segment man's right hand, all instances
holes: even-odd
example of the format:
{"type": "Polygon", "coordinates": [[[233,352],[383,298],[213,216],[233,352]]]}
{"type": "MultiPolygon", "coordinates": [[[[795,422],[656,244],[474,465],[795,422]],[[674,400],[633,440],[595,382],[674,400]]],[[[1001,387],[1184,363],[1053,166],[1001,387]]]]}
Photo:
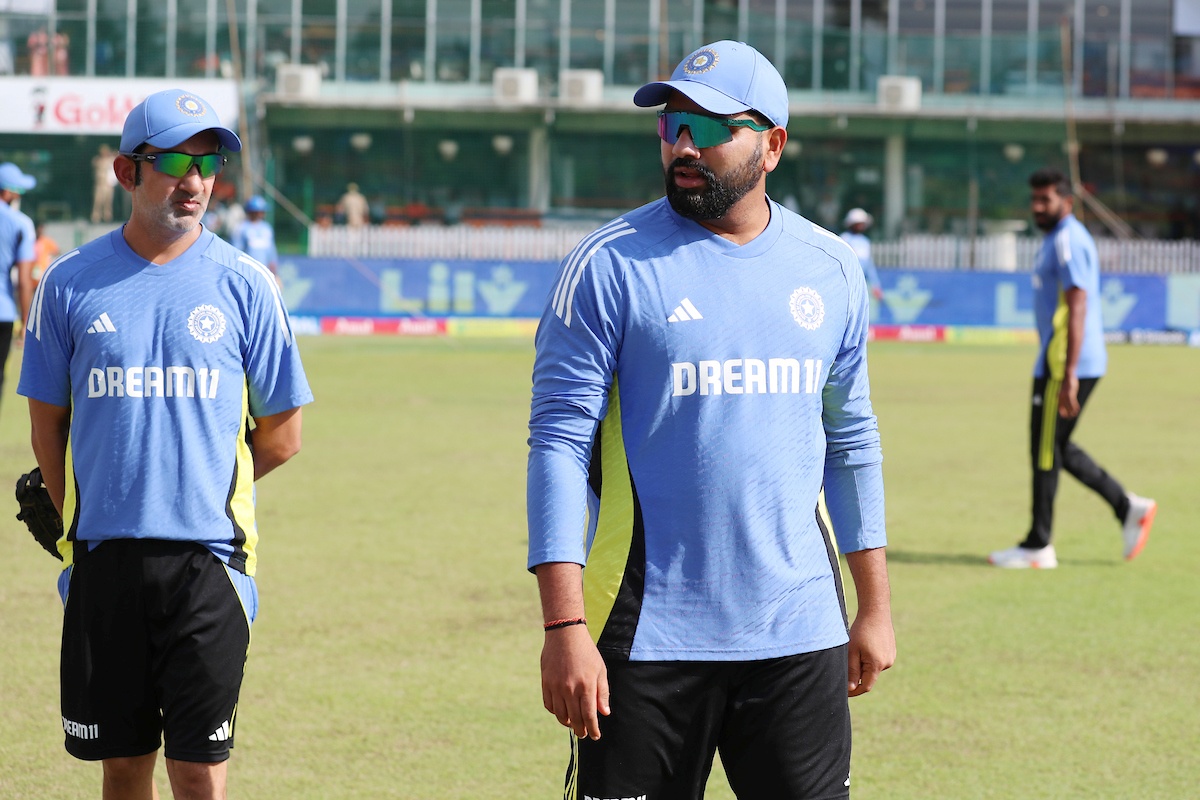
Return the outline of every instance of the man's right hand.
{"type": "Polygon", "coordinates": [[[546,631],[541,660],[542,688],[544,707],[563,725],[572,729],[578,738],[600,739],[599,715],[609,716],[609,691],[606,667],[585,625],[575,625],[546,631]]]}
{"type": "Polygon", "coordinates": [[[1079,379],[1073,374],[1068,374],[1063,380],[1060,388],[1058,400],[1058,412],[1060,417],[1067,419],[1072,419],[1078,416],[1080,412],[1080,406],[1078,400],[1079,379]]]}

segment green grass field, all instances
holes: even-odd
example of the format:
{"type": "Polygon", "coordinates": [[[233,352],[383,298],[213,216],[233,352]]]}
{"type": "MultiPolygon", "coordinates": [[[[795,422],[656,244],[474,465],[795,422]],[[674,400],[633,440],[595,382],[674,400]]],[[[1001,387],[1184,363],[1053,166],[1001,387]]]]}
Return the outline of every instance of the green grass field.
{"type": "MultiPolygon", "coordinates": [[[[1196,795],[1200,646],[1196,623],[1200,554],[1196,483],[1200,473],[1199,352],[1183,348],[1112,348],[1110,376],[1099,387],[1077,431],[1077,440],[1133,490],[1160,500],[1159,518],[1146,552],[1132,565],[1122,562],[1117,526],[1104,504],[1065,476],[1058,503],[1058,571],[1000,571],[985,565],[987,551],[1016,544],[1028,522],[1027,410],[1031,348],[878,344],[871,347],[873,394],[883,433],[898,662],[872,694],[853,700],[855,798],[1178,798],[1196,795]]],[[[525,572],[524,469],[531,347],[528,342],[325,338],[302,340],[305,360],[318,402],[305,411],[305,447],[297,459],[259,483],[261,612],[254,633],[229,781],[233,798],[551,798],[560,795],[568,735],[541,709],[538,668],[541,637],[534,579],[525,572]]],[[[57,567],[16,521],[10,486],[31,465],[24,400],[15,396],[17,358],[11,359],[0,414],[0,633],[0,798],[98,797],[99,766],[73,761],[63,750],[57,707],[57,656],[61,608],[54,587],[57,567]]],[[[731,798],[717,770],[707,797],[731,798]]]]}

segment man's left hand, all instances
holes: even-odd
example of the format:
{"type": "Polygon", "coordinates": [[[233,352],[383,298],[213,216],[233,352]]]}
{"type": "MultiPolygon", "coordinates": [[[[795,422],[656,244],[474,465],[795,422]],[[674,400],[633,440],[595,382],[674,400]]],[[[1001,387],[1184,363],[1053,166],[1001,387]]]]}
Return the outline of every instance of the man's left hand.
{"type": "Polygon", "coordinates": [[[854,697],[871,691],[881,672],[891,667],[896,661],[896,644],[895,635],[889,611],[860,612],[851,627],[848,654],[848,696],[854,697]]]}

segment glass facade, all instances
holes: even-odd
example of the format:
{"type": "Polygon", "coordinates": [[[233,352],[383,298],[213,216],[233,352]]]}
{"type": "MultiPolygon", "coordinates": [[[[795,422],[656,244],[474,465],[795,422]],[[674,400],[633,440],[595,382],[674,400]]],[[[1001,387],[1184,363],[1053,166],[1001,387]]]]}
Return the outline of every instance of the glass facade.
{"type": "MultiPolygon", "coordinates": [[[[237,4],[240,47],[249,57],[246,74],[272,80],[274,66],[289,61],[318,64],[331,79],[354,81],[488,82],[496,66],[534,67],[550,85],[562,68],[600,69],[610,85],[634,85],[663,72],[701,42],[727,38],[751,42],[776,62],[793,90],[870,91],[873,78],[885,72],[920,76],[927,91],[978,94],[1036,93],[1041,84],[1061,85],[1062,22],[1071,28],[1070,58],[1077,64],[1075,91],[1082,97],[1192,97],[1200,78],[1194,38],[1173,35],[1171,0],[1115,0],[1024,1],[1017,0],[649,0],[243,0],[237,4]]],[[[162,77],[217,76],[232,54],[226,2],[207,0],[62,0],[42,14],[7,13],[0,23],[0,73],[162,77]]]]}
{"type": "MultiPolygon", "coordinates": [[[[686,53],[705,42],[728,37],[750,42],[777,64],[793,96],[792,145],[770,183],[772,194],[834,227],[848,206],[861,205],[889,222],[879,232],[956,232],[975,219],[1026,218],[1024,175],[1044,162],[1066,167],[1063,99],[1079,101],[1080,177],[1100,198],[1147,235],[1195,235],[1195,197],[1200,196],[1200,152],[1189,140],[1196,113],[1184,110],[1200,95],[1200,38],[1173,33],[1173,0],[740,0],[238,0],[232,21],[225,0],[47,0],[43,13],[9,13],[0,20],[0,75],[233,79],[241,68],[252,152],[261,172],[311,218],[322,217],[352,179],[373,199],[378,222],[451,221],[485,208],[528,208],[540,218],[618,212],[662,192],[653,124],[628,106],[629,89],[667,74],[686,53]],[[305,109],[275,94],[277,69],[284,64],[315,65],[323,78],[322,103],[305,109]],[[496,68],[534,70],[537,98],[521,108],[498,108],[491,93],[496,68]],[[918,77],[924,96],[919,112],[889,112],[876,107],[876,85],[886,75],[918,77]],[[592,107],[560,104],[562,70],[595,70],[603,75],[604,98],[592,107]]],[[[87,215],[89,199],[65,178],[85,171],[101,138],[0,134],[0,154],[51,176],[46,214],[87,215]]],[[[298,238],[302,225],[290,218],[276,220],[286,237],[298,238]]]]}

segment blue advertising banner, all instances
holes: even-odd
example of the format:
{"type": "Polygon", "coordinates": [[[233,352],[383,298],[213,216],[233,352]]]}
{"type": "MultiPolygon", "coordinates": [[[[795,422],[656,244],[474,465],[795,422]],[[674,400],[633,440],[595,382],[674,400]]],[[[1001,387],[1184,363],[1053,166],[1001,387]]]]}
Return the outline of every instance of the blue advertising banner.
{"type": "Polygon", "coordinates": [[[427,259],[322,259],[293,257],[283,259],[279,266],[286,305],[293,315],[309,316],[500,317],[539,318],[557,271],[557,263],[427,259]]]}
{"type": "MultiPolygon", "coordinates": [[[[289,312],[301,317],[538,319],[558,273],[556,262],[522,261],[425,259],[355,259],[291,257],[283,259],[279,269],[289,312]]],[[[872,321],[883,326],[969,326],[1013,328],[1033,328],[1033,291],[1029,273],[880,269],[884,298],[872,301],[872,321]]],[[[1200,275],[1106,275],[1101,280],[1101,301],[1107,331],[1161,330],[1194,330],[1200,328],[1200,275]]]]}
{"type": "MultiPolygon", "coordinates": [[[[872,321],[887,325],[952,325],[1030,328],[1034,326],[1032,277],[1027,273],[959,272],[908,270],[879,270],[885,297],[880,301],[873,301],[872,321]]],[[[1155,275],[1120,276],[1110,275],[1101,278],[1101,300],[1106,330],[1161,329],[1167,327],[1167,276],[1155,275]]]]}

